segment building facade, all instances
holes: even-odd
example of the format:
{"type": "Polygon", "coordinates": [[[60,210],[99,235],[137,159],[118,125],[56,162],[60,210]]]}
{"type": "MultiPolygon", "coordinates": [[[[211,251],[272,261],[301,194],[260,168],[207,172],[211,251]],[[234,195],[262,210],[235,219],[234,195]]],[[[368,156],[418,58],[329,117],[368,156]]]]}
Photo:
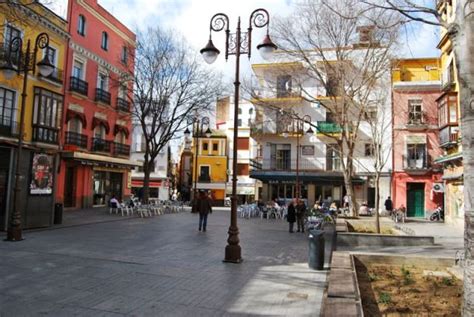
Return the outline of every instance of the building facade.
{"type": "MultiPolygon", "coordinates": [[[[450,222],[464,222],[464,191],[463,168],[461,136],[461,107],[459,97],[459,86],[455,58],[451,42],[448,38],[446,29],[442,28],[441,33],[441,37],[438,47],[441,51],[442,93],[437,101],[438,105],[439,130],[440,146],[443,152],[441,157],[437,158],[436,162],[443,165],[443,171],[444,195],[445,199],[444,203],[445,221],[450,222]]],[[[438,1],[438,11],[442,14],[442,19],[449,23],[455,21],[455,14],[456,0],[451,1],[438,1]]]]}
{"type": "MultiPolygon", "coordinates": [[[[238,126],[237,157],[237,190],[238,204],[249,203],[258,199],[258,191],[257,180],[250,177],[250,161],[255,155],[256,145],[254,141],[250,136],[250,129],[251,123],[255,115],[255,108],[253,104],[242,100],[239,104],[238,126]]],[[[218,129],[225,132],[228,140],[228,165],[229,169],[228,174],[229,176],[226,191],[226,197],[232,196],[233,159],[233,152],[234,144],[233,140],[234,130],[234,108],[233,97],[228,96],[218,100],[216,106],[216,125],[218,129]]]]}
{"type": "Polygon", "coordinates": [[[23,43],[23,54],[28,44],[33,52],[38,35],[44,31],[49,37],[49,48],[37,49],[36,62],[40,62],[47,53],[50,62],[56,67],[49,77],[41,77],[37,66],[35,72],[29,71],[25,91],[22,87],[24,76],[16,73],[13,78],[7,78],[0,70],[0,216],[0,230],[6,230],[12,212],[15,207],[14,194],[15,175],[13,171],[17,155],[17,147],[20,130],[19,124],[21,111],[22,93],[25,93],[23,148],[19,168],[21,177],[18,203],[22,218],[22,228],[46,227],[53,224],[56,185],[59,181],[56,175],[60,148],[60,131],[63,118],[64,86],[65,77],[63,71],[63,67],[68,39],[67,22],[37,1],[26,6],[19,5],[15,7],[15,13],[10,15],[5,3],[0,4],[0,63],[4,64],[7,58],[11,56],[12,64],[17,68],[24,60],[20,56],[10,52],[12,39],[20,37],[23,43]]]}
{"type": "Polygon", "coordinates": [[[441,93],[441,81],[440,60],[434,58],[418,59],[399,60],[393,61],[392,76],[392,92],[393,130],[393,166],[392,199],[395,207],[406,206],[408,217],[427,217],[426,211],[434,211],[438,205],[443,205],[442,178],[441,165],[434,161],[441,156],[442,152],[439,146],[438,107],[437,100],[441,93]]]}
{"type": "Polygon", "coordinates": [[[135,34],[109,13],[94,0],[70,0],[68,4],[68,15],[70,39],[65,67],[66,78],[65,83],[66,89],[63,113],[61,138],[63,146],[58,176],[58,184],[56,196],[57,202],[64,204],[64,208],[86,208],[94,206],[105,206],[112,195],[122,200],[130,195],[131,187],[131,170],[135,165],[130,159],[131,130],[130,99],[133,83],[133,54],[135,47],[135,34]]]}
{"type": "MultiPolygon", "coordinates": [[[[157,200],[168,200],[170,197],[170,184],[168,175],[169,161],[170,160],[168,147],[164,147],[162,151],[160,152],[152,165],[151,169],[149,187],[149,198],[157,200]]],[[[132,161],[136,162],[138,165],[132,172],[132,193],[136,196],[140,196],[143,186],[144,176],[143,167],[145,148],[145,139],[143,136],[143,131],[140,124],[134,124],[133,127],[132,139],[133,141],[131,157],[132,161]]]]}

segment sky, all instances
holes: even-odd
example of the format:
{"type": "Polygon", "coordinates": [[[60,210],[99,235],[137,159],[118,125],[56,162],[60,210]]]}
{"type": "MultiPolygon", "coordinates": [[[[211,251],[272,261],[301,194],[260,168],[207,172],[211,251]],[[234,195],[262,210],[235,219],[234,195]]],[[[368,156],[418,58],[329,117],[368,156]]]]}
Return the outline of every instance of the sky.
{"type": "MultiPolygon", "coordinates": [[[[271,19],[278,16],[284,16],[290,13],[298,0],[98,0],[100,4],[133,31],[141,30],[158,25],[173,32],[178,35],[180,34],[189,45],[198,52],[207,43],[209,32],[209,25],[211,17],[216,13],[224,13],[229,15],[231,32],[235,32],[239,15],[242,21],[242,27],[244,31],[248,26],[249,15],[254,9],[264,8],[269,11],[271,19]]],[[[435,48],[439,38],[439,32],[431,26],[418,24],[413,26],[405,32],[404,37],[407,40],[402,54],[404,58],[438,56],[439,52],[435,48]]],[[[224,32],[213,33],[213,41],[216,47],[221,50],[221,55],[211,67],[223,72],[224,76],[229,80],[233,80],[235,70],[235,61],[232,55],[226,63],[223,53],[224,49],[224,32]]],[[[254,30],[252,40],[254,44],[251,62],[256,63],[261,61],[255,46],[260,43],[264,35],[263,30],[254,30]]],[[[66,16],[67,0],[48,0],[48,5],[56,12],[62,16],[66,16]]],[[[250,74],[251,70],[249,60],[245,57],[241,57],[241,71],[244,77],[250,74]]]]}

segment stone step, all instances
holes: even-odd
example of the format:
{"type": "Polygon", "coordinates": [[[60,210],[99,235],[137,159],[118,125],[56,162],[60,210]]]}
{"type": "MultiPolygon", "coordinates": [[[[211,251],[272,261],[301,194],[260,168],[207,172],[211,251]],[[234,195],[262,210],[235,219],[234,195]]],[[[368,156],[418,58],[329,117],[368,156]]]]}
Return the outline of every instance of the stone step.
{"type": "Polygon", "coordinates": [[[356,291],[353,276],[352,270],[348,269],[341,269],[331,268],[329,275],[328,292],[328,297],[352,298],[356,298],[356,291]]]}

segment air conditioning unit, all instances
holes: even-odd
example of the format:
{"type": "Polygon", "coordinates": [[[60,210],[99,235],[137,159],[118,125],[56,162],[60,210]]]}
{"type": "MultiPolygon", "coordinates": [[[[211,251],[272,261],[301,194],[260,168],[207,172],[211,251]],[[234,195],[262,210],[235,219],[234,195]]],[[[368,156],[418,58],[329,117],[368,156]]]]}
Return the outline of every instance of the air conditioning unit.
{"type": "Polygon", "coordinates": [[[444,191],[444,187],[443,183],[434,183],[432,188],[434,192],[436,192],[443,193],[444,191]]]}

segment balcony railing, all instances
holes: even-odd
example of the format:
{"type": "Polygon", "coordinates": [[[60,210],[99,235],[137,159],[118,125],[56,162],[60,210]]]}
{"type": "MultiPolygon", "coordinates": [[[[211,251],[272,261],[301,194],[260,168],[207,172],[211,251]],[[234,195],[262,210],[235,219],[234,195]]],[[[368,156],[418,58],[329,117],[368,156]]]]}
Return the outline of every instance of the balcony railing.
{"type": "Polygon", "coordinates": [[[456,126],[448,126],[439,131],[440,145],[442,147],[449,147],[457,144],[459,139],[459,128],[456,126]]]}
{"type": "Polygon", "coordinates": [[[419,155],[418,159],[411,156],[409,156],[403,155],[403,168],[406,170],[418,171],[430,169],[430,159],[429,155],[423,154],[424,155],[419,155]]]}
{"type": "Polygon", "coordinates": [[[74,132],[67,131],[66,134],[66,144],[70,145],[74,145],[78,146],[82,148],[87,148],[87,139],[88,139],[86,135],[81,134],[74,132]]]}
{"type": "Polygon", "coordinates": [[[322,171],[322,163],[319,165],[313,161],[309,161],[300,157],[298,163],[296,159],[270,159],[258,160],[254,159],[250,160],[250,167],[252,170],[275,171],[296,171],[297,169],[300,171],[322,171]]]}
{"type": "Polygon", "coordinates": [[[317,132],[320,133],[326,134],[341,133],[342,131],[341,125],[334,123],[323,121],[318,121],[317,124],[317,132]]]}
{"type": "Polygon", "coordinates": [[[45,126],[34,124],[33,127],[33,135],[32,137],[33,141],[40,142],[55,144],[58,144],[58,137],[59,129],[54,127],[45,126]]]}
{"type": "Polygon", "coordinates": [[[44,77],[40,75],[43,78],[50,80],[59,84],[63,84],[63,70],[61,69],[55,68],[53,72],[48,76],[44,77]]]}
{"type": "Polygon", "coordinates": [[[130,112],[130,103],[125,99],[118,97],[117,100],[117,109],[120,111],[126,112],[130,112]]]}
{"type": "Polygon", "coordinates": [[[95,101],[102,102],[106,104],[110,105],[111,101],[111,94],[107,91],[100,88],[96,88],[95,101]]]}
{"type": "Polygon", "coordinates": [[[419,112],[415,113],[411,111],[408,115],[407,128],[424,128],[428,124],[428,120],[427,115],[425,112],[419,112]]]}
{"type": "Polygon", "coordinates": [[[10,118],[0,116],[0,134],[1,136],[12,137],[18,137],[19,133],[19,126],[18,122],[10,120],[12,119],[10,118]]]}
{"type": "Polygon", "coordinates": [[[114,155],[130,156],[130,146],[125,144],[114,142],[114,155]]]}
{"type": "Polygon", "coordinates": [[[70,77],[70,90],[86,96],[88,95],[88,82],[76,77],[70,77]]]}
{"type": "Polygon", "coordinates": [[[107,141],[103,139],[99,138],[93,138],[92,141],[92,146],[91,150],[97,152],[110,152],[111,148],[111,141],[107,141]]]}
{"type": "Polygon", "coordinates": [[[285,98],[297,98],[302,96],[302,94],[301,90],[296,88],[290,89],[277,89],[263,88],[259,88],[259,89],[255,91],[255,97],[252,99],[264,99],[285,98]]]}

